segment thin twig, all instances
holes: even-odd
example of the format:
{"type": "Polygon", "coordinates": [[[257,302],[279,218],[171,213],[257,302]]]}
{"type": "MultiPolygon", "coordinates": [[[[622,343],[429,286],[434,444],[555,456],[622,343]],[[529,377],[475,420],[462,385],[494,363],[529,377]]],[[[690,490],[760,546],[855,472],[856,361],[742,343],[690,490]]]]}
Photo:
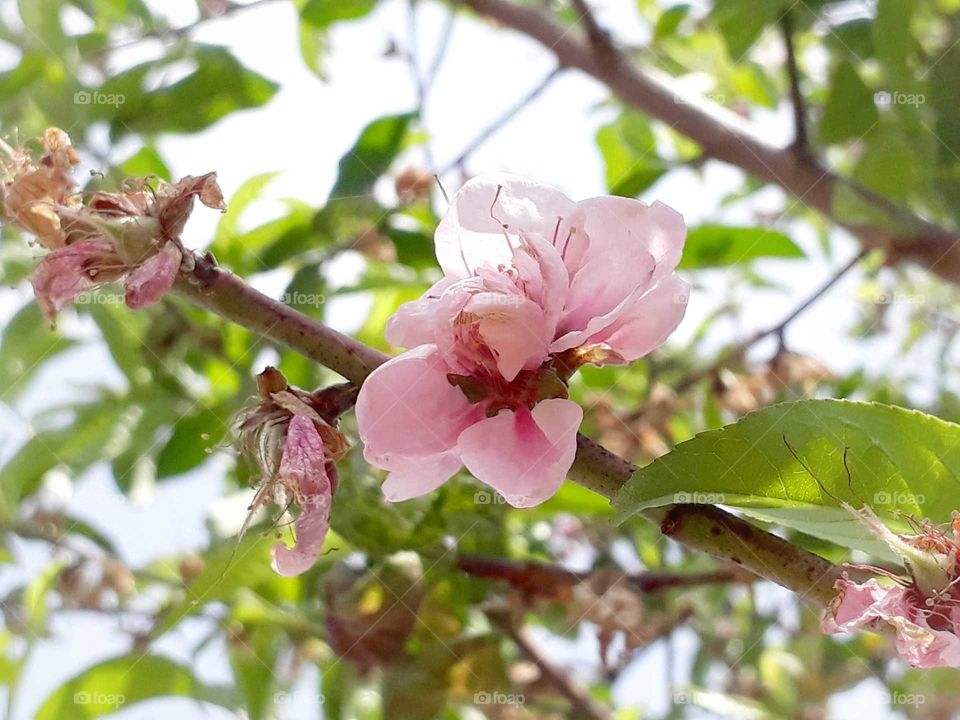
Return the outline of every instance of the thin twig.
{"type": "Polygon", "coordinates": [[[443,175],[463,165],[468,158],[472,154],[541,95],[561,72],[563,68],[557,66],[531,90],[487,127],[454,159],[447,164],[438,174],[443,175]]]}
{"type": "Polygon", "coordinates": [[[794,121],[795,134],[793,148],[798,154],[808,155],[810,151],[806,117],[806,104],[800,86],[801,79],[794,42],[794,31],[792,13],[788,10],[781,16],[780,21],[786,52],[787,67],[794,121]]]}
{"type": "Polygon", "coordinates": [[[502,630],[514,643],[523,655],[539,669],[542,676],[552,684],[556,689],[571,705],[571,717],[593,720],[612,720],[611,713],[591,698],[587,691],[574,682],[566,672],[551,661],[540,651],[525,629],[516,627],[506,611],[487,611],[492,624],[502,630]]]}
{"type": "MultiPolygon", "coordinates": [[[[869,250],[861,250],[857,255],[839,269],[821,286],[775,325],[756,332],[745,340],[726,350],[709,366],[691,371],[671,386],[676,395],[682,395],[703,380],[714,377],[717,373],[744,355],[749,349],[762,340],[772,336],[779,337],[783,345],[783,336],[788,326],[826,294],[831,289],[868,254],[869,250]]],[[[623,421],[629,423],[637,420],[645,414],[646,408],[642,407],[623,417],[623,421]]]]}
{"type": "MultiPolygon", "coordinates": [[[[577,572],[555,564],[495,558],[466,554],[457,557],[457,568],[474,577],[504,581],[530,595],[550,595],[562,588],[567,588],[590,580],[597,572],[577,572]]],[[[647,572],[623,575],[623,584],[639,593],[653,593],[676,589],[714,584],[743,583],[753,582],[757,577],[736,568],[721,569],[693,573],[647,572]]]]}
{"type": "Polygon", "coordinates": [[[226,18],[243,11],[278,2],[283,0],[253,0],[247,3],[228,2],[222,13],[215,15],[202,15],[196,20],[186,25],[178,27],[149,30],[143,34],[115,44],[92,53],[93,58],[100,59],[104,56],[117,50],[124,49],[137,45],[148,40],[163,40],[170,38],[177,40],[182,39],[198,28],[210,22],[226,18]]]}
{"type": "Polygon", "coordinates": [[[613,43],[609,33],[599,25],[590,7],[585,0],[571,0],[580,22],[584,27],[588,40],[596,53],[604,59],[605,63],[616,64],[620,59],[619,54],[613,43]]]}

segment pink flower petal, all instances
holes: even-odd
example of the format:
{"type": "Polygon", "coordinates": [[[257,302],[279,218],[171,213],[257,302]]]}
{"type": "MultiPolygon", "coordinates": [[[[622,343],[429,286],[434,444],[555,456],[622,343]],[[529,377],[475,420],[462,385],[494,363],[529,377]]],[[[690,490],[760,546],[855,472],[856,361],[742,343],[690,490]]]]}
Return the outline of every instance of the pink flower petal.
{"type": "Polygon", "coordinates": [[[463,310],[477,316],[480,334],[485,344],[494,354],[500,374],[508,381],[512,381],[522,369],[534,369],[547,360],[547,353],[554,329],[546,323],[543,310],[538,304],[518,294],[494,293],[487,292],[473,295],[463,310]]]}
{"type": "MultiPolygon", "coordinates": [[[[681,322],[686,311],[689,286],[676,275],[671,275],[638,298],[631,298],[626,307],[616,311],[617,318],[602,330],[579,340],[575,345],[602,345],[612,350],[628,362],[641,358],[663,344],[681,322]]],[[[589,323],[587,333],[592,329],[589,323]]]]}
{"type": "Polygon", "coordinates": [[[897,585],[882,585],[875,578],[860,584],[845,579],[837,582],[838,596],[828,611],[820,629],[825,633],[832,634],[860,629],[876,629],[880,625],[887,624],[895,628],[897,653],[913,667],[960,667],[960,638],[955,618],[953,621],[953,631],[932,629],[926,619],[929,611],[922,596],[914,590],[897,585]]]}
{"type": "Polygon", "coordinates": [[[53,324],[57,312],[83,292],[94,288],[97,284],[90,276],[87,271],[90,265],[97,263],[105,258],[115,257],[114,249],[111,243],[105,240],[86,240],[54,250],[43,257],[38,264],[32,279],[35,296],[45,318],[53,324]]]}
{"type": "Polygon", "coordinates": [[[602,197],[580,202],[564,228],[571,233],[563,256],[571,278],[570,289],[560,327],[561,333],[585,329],[592,318],[608,317],[611,322],[617,318],[612,312],[632,296],[644,293],[670,274],[679,262],[685,239],[685,227],[681,216],[661,202],[648,206],[638,201],[619,197],[602,197]]]}
{"type": "Polygon", "coordinates": [[[322,441],[313,421],[305,415],[294,415],[288,428],[278,475],[281,482],[288,488],[295,488],[299,514],[294,524],[296,541],[292,549],[281,542],[276,543],[272,550],[274,570],[283,576],[294,576],[304,573],[311,567],[322,550],[329,527],[333,493],[333,483],[327,471],[327,465],[322,441]]]}
{"type": "Polygon", "coordinates": [[[390,502],[399,502],[424,495],[439,487],[463,467],[461,460],[453,451],[434,455],[409,458],[399,456],[392,458],[390,472],[381,488],[386,500],[390,502]]]}
{"type": "Polygon", "coordinates": [[[364,458],[375,466],[399,473],[384,490],[394,499],[404,499],[432,491],[458,469],[446,455],[454,448],[460,433],[483,413],[479,406],[470,404],[463,392],[449,383],[446,376],[448,370],[435,346],[423,345],[392,359],[375,370],[363,384],[355,407],[359,434],[364,444],[364,458]]]}
{"type": "Polygon", "coordinates": [[[519,246],[520,233],[534,234],[549,241],[554,237],[559,221],[573,211],[575,205],[559,190],[518,176],[503,174],[492,174],[477,177],[467,182],[453,198],[449,210],[438,226],[435,236],[437,258],[447,277],[463,278],[471,275],[476,268],[486,265],[490,267],[510,263],[514,249],[519,246]]]}
{"type": "Polygon", "coordinates": [[[557,492],[573,462],[576,450],[576,436],[582,417],[582,409],[574,402],[563,399],[549,399],[538,403],[531,412],[524,408],[517,411],[504,410],[493,417],[484,419],[468,428],[461,434],[458,444],[458,451],[465,466],[478,479],[495,489],[514,507],[529,507],[541,503],[557,492]]]}
{"type": "Polygon", "coordinates": [[[432,344],[436,342],[437,322],[440,301],[443,294],[456,280],[445,277],[427,290],[421,298],[402,304],[386,323],[385,336],[389,344],[399,347],[410,348],[425,344],[432,344]]]}
{"type": "Polygon", "coordinates": [[[135,310],[157,303],[171,287],[177,276],[182,260],[182,251],[173,243],[168,242],[164,244],[158,252],[147,259],[129,274],[125,282],[126,293],[125,298],[126,305],[135,310]]]}

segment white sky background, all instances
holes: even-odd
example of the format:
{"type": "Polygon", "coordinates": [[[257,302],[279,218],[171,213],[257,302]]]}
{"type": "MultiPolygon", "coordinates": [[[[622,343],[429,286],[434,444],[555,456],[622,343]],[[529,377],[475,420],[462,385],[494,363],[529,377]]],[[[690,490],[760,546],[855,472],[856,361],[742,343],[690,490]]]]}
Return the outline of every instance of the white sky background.
{"type": "MultiPolygon", "coordinates": [[[[193,34],[194,41],[228,45],[245,65],[280,83],[280,91],[266,108],[231,116],[205,132],[189,137],[165,137],[159,145],[175,176],[217,170],[227,198],[250,176],[268,171],[281,172],[249,219],[259,222],[270,217],[281,197],[298,197],[320,206],[334,183],[337,162],[366,123],[380,116],[414,109],[416,95],[407,65],[400,59],[382,57],[391,39],[407,48],[407,1],[385,0],[369,18],[337,26],[327,64],[331,81],[324,85],[306,69],[298,52],[296,15],[291,3],[268,5],[208,23],[193,34]]],[[[463,17],[457,21],[450,50],[433,89],[425,118],[438,164],[445,165],[494,119],[536,85],[553,68],[553,56],[521,37],[463,17]]],[[[602,161],[592,138],[598,127],[612,117],[614,111],[597,107],[608,95],[598,84],[574,72],[566,72],[532,105],[470,157],[469,171],[510,170],[556,185],[576,199],[604,192],[602,161]]],[[[204,523],[210,502],[222,495],[221,475],[215,461],[207,467],[163,484],[141,504],[130,504],[117,493],[106,469],[90,471],[66,500],[72,513],[101,527],[134,566],[205,544],[204,523]]],[[[128,649],[128,641],[109,619],[59,612],[53,640],[42,642],[34,654],[13,720],[26,720],[61,681],[96,661],[128,649]]],[[[852,274],[790,328],[790,348],[811,353],[838,371],[866,363],[879,373],[896,357],[897,345],[888,339],[853,344],[844,333],[858,319],[852,296],[858,281],[852,274]]],[[[0,407],[0,458],[9,457],[30,432],[26,418],[75,394],[103,371],[122,384],[104,348],[93,345],[51,363],[15,408],[0,407]]],[[[775,323],[856,251],[849,239],[835,238],[835,262],[823,258],[813,234],[782,227],[811,254],[812,263],[765,262],[757,269],[792,289],[790,294],[744,290],[756,297],[747,316],[748,327],[722,329],[717,343],[775,323]]],[[[720,209],[719,198],[739,186],[739,172],[710,162],[703,180],[690,171],[677,171],[646,194],[678,208],[690,225],[704,220],[754,224],[753,212],[778,208],[782,194],[766,190],[748,204],[720,209]]],[[[614,694],[619,703],[642,705],[659,714],[667,708],[663,645],[646,653],[627,673],[614,694]]],[[[181,699],[149,702],[115,715],[126,720],[168,717],[225,719],[231,714],[181,699]]],[[[632,0],[596,0],[599,18],[625,40],[642,42],[649,33],[638,25],[632,0]]],[[[720,274],[705,277],[708,289],[692,294],[688,318],[672,341],[683,344],[701,319],[731,292],[720,274]]],[[[853,692],[835,707],[832,717],[887,716],[888,695],[878,686],[853,692]]],[[[419,29],[421,64],[427,65],[447,14],[442,7],[423,1],[419,29]]],[[[20,567],[0,573],[0,589],[39,570],[47,558],[45,549],[19,543],[20,567]]],[[[189,663],[189,646],[199,638],[201,621],[190,621],[159,644],[157,649],[189,663]]],[[[198,207],[184,235],[188,247],[208,243],[219,215],[198,207]]],[[[216,642],[201,655],[198,673],[203,680],[226,682],[225,648],[216,642]]],[[[362,323],[366,303],[356,299],[332,306],[332,323],[347,331],[362,323]]],[[[148,4],[168,15],[175,26],[195,19],[194,0],[152,0],[148,4]]],[[[309,673],[299,687],[302,694],[281,716],[309,720],[317,675],[309,673]]],[[[786,142],[791,134],[788,111],[763,116],[761,129],[771,141],[786,142]]],[[[579,643],[550,642],[551,649],[572,661],[593,652],[596,643],[587,636],[579,643]]],[[[6,321],[27,298],[26,291],[0,290],[0,321],[6,321]]],[[[144,44],[123,52],[118,68],[154,56],[159,45],[144,44]]],[[[346,283],[360,263],[349,255],[332,266],[333,280],[346,283]]],[[[677,645],[678,683],[694,641],[680,632],[677,645]]],[[[65,331],[88,337],[91,329],[66,312],[61,325],[65,331]]],[[[111,152],[113,162],[126,158],[129,146],[111,152]]],[[[0,13],[12,12],[14,0],[0,0],[0,13]]],[[[17,61],[0,53],[0,70],[17,61]]],[[[771,592],[770,602],[786,602],[789,596],[771,592]]],[[[455,191],[456,173],[447,179],[447,192],[455,191]]]]}

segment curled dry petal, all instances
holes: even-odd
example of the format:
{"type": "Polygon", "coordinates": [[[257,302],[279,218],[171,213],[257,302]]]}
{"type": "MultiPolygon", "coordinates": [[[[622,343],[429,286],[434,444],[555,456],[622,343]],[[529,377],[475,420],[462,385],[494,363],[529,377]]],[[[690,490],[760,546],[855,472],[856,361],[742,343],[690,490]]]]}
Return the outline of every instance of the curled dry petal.
{"type": "Polygon", "coordinates": [[[95,279],[95,272],[111,261],[115,264],[120,261],[113,253],[113,247],[110,242],[103,240],[89,240],[80,242],[52,251],[41,259],[32,278],[32,284],[37,301],[45,318],[52,324],[58,312],[80,294],[95,287],[100,280],[95,279]]]}
{"type": "Polygon", "coordinates": [[[322,550],[325,538],[329,528],[334,485],[328,471],[328,466],[322,441],[312,419],[304,415],[294,415],[288,428],[277,480],[295,497],[300,510],[294,525],[296,539],[294,547],[288,547],[282,542],[276,543],[272,550],[274,570],[285,576],[295,576],[307,571],[311,567],[322,550]]]}
{"type": "Polygon", "coordinates": [[[2,195],[4,217],[37,237],[42,245],[50,250],[62,247],[66,243],[56,207],[74,203],[73,193],[76,186],[70,177],[70,171],[80,160],[67,134],[55,127],[47,130],[41,140],[45,153],[38,163],[34,164],[25,153],[20,156],[12,169],[12,178],[3,186],[2,195]]]}
{"type": "Polygon", "coordinates": [[[163,245],[159,251],[130,273],[125,282],[125,303],[130,308],[136,310],[158,302],[170,288],[177,277],[183,257],[181,250],[172,241],[163,245]]]}

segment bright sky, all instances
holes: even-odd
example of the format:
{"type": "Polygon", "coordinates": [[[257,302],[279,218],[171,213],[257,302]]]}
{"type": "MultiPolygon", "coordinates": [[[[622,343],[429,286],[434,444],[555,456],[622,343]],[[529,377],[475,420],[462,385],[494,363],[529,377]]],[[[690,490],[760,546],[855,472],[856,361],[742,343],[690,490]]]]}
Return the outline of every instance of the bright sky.
{"type": "MultiPolygon", "coordinates": [[[[321,205],[334,181],[337,161],[366,123],[385,114],[412,110],[416,95],[406,64],[396,57],[383,57],[392,39],[400,47],[409,47],[406,1],[387,0],[367,19],[340,26],[333,35],[328,84],[321,83],[305,67],[299,55],[293,4],[268,5],[207,24],[193,35],[196,41],[228,45],[246,65],[281,83],[281,91],[265,109],[232,116],[196,137],[165,137],[160,146],[176,176],[216,170],[227,197],[250,176],[271,170],[281,173],[250,220],[261,221],[277,210],[276,199],[293,196],[321,205]]],[[[467,18],[460,18],[425,115],[435,156],[442,167],[502,112],[528,92],[553,68],[552,57],[533,43],[467,18]]],[[[569,72],[470,159],[470,171],[509,170],[557,185],[576,199],[604,192],[602,163],[592,138],[597,128],[613,116],[613,108],[599,106],[607,96],[595,82],[569,72]]],[[[215,459],[211,466],[163,484],[141,504],[125,502],[102,467],[87,474],[71,494],[64,483],[53,483],[51,493],[65,492],[72,513],[101,527],[134,565],[205,544],[208,504],[223,494],[215,459]]],[[[59,613],[53,639],[42,642],[32,658],[14,720],[28,720],[45,696],[66,678],[96,661],[127,649],[127,642],[110,619],[59,613]]],[[[792,328],[791,348],[809,351],[839,370],[864,360],[856,354],[869,351],[873,368],[882,368],[896,355],[893,343],[857,346],[841,337],[857,316],[850,299],[857,280],[850,276],[792,328]]],[[[0,453],[7,458],[30,432],[25,418],[79,393],[92,378],[90,368],[107,373],[109,381],[121,383],[104,349],[93,345],[51,364],[15,408],[0,407],[0,427],[5,438],[0,453]]],[[[756,211],[777,208],[781,198],[777,191],[762,192],[748,208],[720,209],[718,199],[738,186],[739,173],[710,163],[702,177],[684,170],[647,193],[676,207],[691,224],[704,220],[751,224],[756,211]]],[[[751,329],[772,325],[855,251],[850,241],[836,240],[837,261],[825,261],[810,233],[794,233],[794,238],[818,260],[799,270],[789,263],[765,263],[760,269],[796,292],[759,294],[748,316],[749,327],[724,329],[746,336],[751,329]]],[[[666,710],[664,650],[661,644],[632,667],[614,694],[621,703],[639,702],[657,714],[666,710]]],[[[226,719],[230,714],[180,699],[145,704],[115,716],[127,720],[167,717],[226,719]]],[[[720,275],[706,278],[707,289],[692,294],[688,317],[674,341],[688,340],[699,320],[730,292],[720,275]]],[[[625,39],[644,39],[629,0],[598,1],[599,15],[625,39]]],[[[421,64],[427,64],[447,15],[440,5],[423,2],[419,21],[421,64]]],[[[190,620],[158,648],[185,662],[205,623],[190,620]]],[[[222,644],[214,642],[201,655],[197,673],[207,681],[229,681],[222,644]]],[[[21,567],[0,573],[0,586],[36,572],[46,559],[45,550],[20,543],[21,567]]],[[[185,234],[186,245],[204,245],[212,235],[218,214],[198,208],[185,234]]],[[[834,717],[861,715],[865,707],[886,707],[887,694],[876,688],[853,695],[834,717]]],[[[194,19],[194,0],[150,0],[149,4],[169,15],[174,26],[194,19]]],[[[309,720],[316,676],[307,675],[285,717],[309,720]]],[[[335,307],[333,323],[346,330],[362,322],[362,300],[335,307]]],[[[772,141],[786,141],[790,130],[785,112],[763,118],[762,130],[772,141]]],[[[26,293],[0,289],[0,321],[5,321],[26,298],[26,293]]],[[[549,641],[559,656],[573,660],[596,646],[590,637],[574,645],[549,641]]],[[[155,55],[158,46],[144,43],[120,54],[118,68],[155,55]]],[[[687,630],[677,635],[677,667],[683,665],[695,641],[687,630]]],[[[92,328],[66,313],[62,326],[68,333],[89,338],[92,328]]],[[[356,270],[357,260],[348,257],[332,269],[335,281],[356,270]]],[[[123,160],[130,147],[111,150],[111,160],[123,160]]],[[[0,0],[0,12],[11,13],[14,0],[0,0]]],[[[16,60],[0,54],[0,70],[16,60]]],[[[772,591],[771,602],[783,603],[786,596],[772,591]]]]}

